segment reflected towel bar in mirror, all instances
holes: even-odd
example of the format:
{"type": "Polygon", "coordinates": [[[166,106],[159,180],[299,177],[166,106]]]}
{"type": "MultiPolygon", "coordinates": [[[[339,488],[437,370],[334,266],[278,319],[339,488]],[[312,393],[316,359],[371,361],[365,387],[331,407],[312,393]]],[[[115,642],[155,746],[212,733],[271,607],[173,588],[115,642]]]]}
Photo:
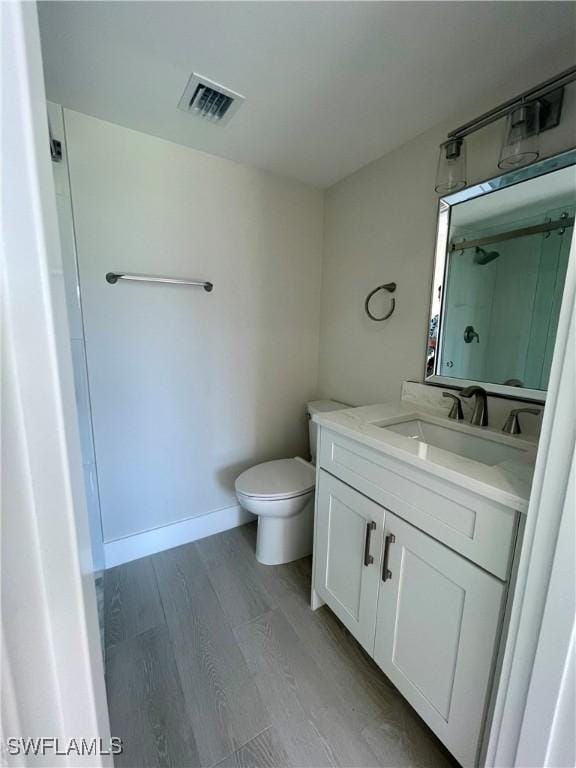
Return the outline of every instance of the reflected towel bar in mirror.
{"type": "Polygon", "coordinates": [[[172,277],[133,274],[108,272],[105,277],[106,281],[110,284],[116,284],[119,280],[136,281],[140,282],[159,283],[195,286],[203,287],[205,291],[210,292],[213,290],[213,283],[206,281],[191,280],[172,277]]]}
{"type": "Polygon", "coordinates": [[[543,223],[507,231],[469,241],[464,240],[456,242],[451,242],[449,248],[450,252],[487,245],[504,241],[542,233],[549,233],[555,230],[560,230],[559,234],[564,234],[565,230],[574,226],[575,218],[565,213],[560,218],[555,221],[547,221],[543,223]]]}

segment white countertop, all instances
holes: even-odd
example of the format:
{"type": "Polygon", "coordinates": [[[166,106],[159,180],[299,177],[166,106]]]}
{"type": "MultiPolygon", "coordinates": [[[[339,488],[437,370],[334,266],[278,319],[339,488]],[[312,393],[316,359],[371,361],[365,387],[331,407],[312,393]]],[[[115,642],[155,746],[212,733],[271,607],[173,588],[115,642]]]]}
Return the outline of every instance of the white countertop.
{"type": "Polygon", "coordinates": [[[313,419],[318,424],[388,455],[520,512],[526,512],[531,488],[537,444],[529,440],[508,435],[488,427],[484,428],[447,419],[444,413],[431,411],[427,406],[420,407],[413,402],[396,401],[383,404],[360,407],[315,415],[313,419]],[[519,457],[490,466],[382,428],[388,425],[415,418],[419,418],[475,436],[487,438],[501,444],[513,446],[524,451],[519,457]]]}

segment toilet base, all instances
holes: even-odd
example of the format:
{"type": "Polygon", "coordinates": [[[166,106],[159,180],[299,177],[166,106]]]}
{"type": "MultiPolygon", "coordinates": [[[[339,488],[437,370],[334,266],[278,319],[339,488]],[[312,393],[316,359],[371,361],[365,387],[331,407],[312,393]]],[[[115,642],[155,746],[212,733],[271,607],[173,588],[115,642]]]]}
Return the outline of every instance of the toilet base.
{"type": "Polygon", "coordinates": [[[299,514],[288,518],[259,516],[256,546],[256,558],[262,565],[277,565],[291,562],[311,554],[313,546],[313,527],[314,495],[312,494],[310,500],[299,514]]]}

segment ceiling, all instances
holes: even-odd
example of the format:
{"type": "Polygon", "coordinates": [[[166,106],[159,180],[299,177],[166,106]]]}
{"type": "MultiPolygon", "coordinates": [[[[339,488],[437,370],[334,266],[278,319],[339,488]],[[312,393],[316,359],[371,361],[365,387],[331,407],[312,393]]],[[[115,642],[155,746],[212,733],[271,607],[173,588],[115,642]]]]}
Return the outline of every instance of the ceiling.
{"type": "Polygon", "coordinates": [[[330,185],[463,109],[473,109],[482,97],[506,83],[513,84],[511,95],[555,73],[555,61],[574,63],[576,4],[571,2],[157,2],[44,2],[38,3],[48,98],[65,106],[143,132],[322,187],[330,185]],[[195,71],[247,97],[245,102],[226,127],[210,125],[176,109],[191,72],[195,71]]]}

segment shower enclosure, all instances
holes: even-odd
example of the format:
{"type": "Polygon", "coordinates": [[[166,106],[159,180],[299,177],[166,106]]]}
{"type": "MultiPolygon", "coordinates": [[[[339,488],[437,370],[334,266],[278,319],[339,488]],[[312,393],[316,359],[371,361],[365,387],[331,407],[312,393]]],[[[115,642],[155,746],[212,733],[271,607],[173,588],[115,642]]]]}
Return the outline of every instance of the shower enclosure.
{"type": "Polygon", "coordinates": [[[52,167],[55,189],[61,249],[61,263],[52,265],[51,276],[53,289],[64,293],[70,339],[78,422],[81,446],[85,498],[88,514],[92,559],[98,602],[101,632],[103,627],[102,614],[102,574],[104,563],[99,495],[93,436],[83,323],[78,276],[72,207],[64,133],[62,110],[58,105],[48,103],[48,114],[51,136],[52,167]]]}

